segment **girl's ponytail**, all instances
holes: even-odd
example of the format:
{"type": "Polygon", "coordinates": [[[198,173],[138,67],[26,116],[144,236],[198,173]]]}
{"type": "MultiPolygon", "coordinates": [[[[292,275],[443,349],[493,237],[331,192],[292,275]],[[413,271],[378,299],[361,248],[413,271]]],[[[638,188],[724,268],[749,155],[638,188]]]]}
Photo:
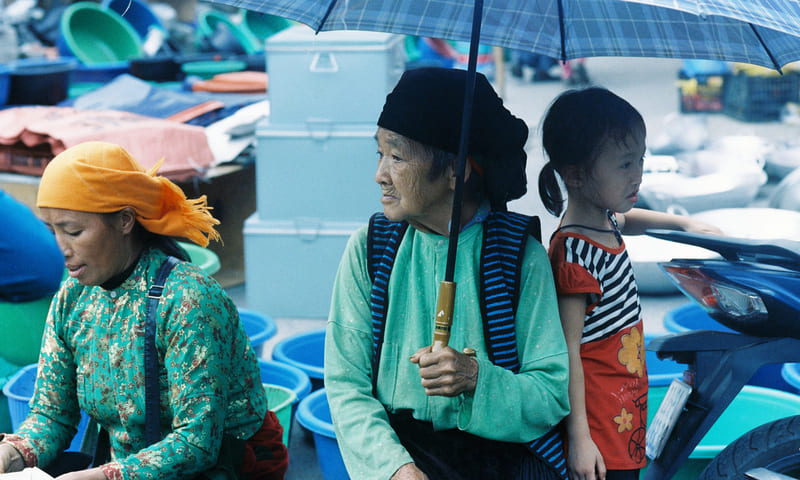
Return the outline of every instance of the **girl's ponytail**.
{"type": "Polygon", "coordinates": [[[538,181],[538,187],[541,200],[548,212],[557,217],[563,212],[564,199],[563,194],[558,180],[556,174],[555,168],[551,162],[547,162],[542,168],[539,174],[538,181]]]}

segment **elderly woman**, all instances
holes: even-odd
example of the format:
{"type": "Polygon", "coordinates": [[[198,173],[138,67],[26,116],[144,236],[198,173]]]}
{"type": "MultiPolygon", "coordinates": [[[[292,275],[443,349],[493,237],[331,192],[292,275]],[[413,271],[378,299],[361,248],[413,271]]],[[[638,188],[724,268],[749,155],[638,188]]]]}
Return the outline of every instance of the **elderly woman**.
{"type": "Polygon", "coordinates": [[[426,68],[407,71],[387,99],[377,124],[378,164],[375,180],[380,186],[383,211],[350,238],[336,277],[325,345],[325,384],[340,450],[351,479],[541,479],[564,478],[563,457],[557,425],[568,412],[568,355],[559,320],[552,274],[544,247],[538,240],[538,219],[505,211],[507,202],[524,194],[527,126],[506,109],[484,76],[477,76],[467,171],[454,282],[458,285],[449,346],[435,352],[431,347],[438,287],[445,270],[466,71],[426,68]]]}
{"type": "Polygon", "coordinates": [[[282,478],[289,460],[281,440],[282,428],[268,408],[257,361],[232,301],[215,281],[187,260],[174,238],[188,239],[203,246],[219,236],[204,197],[190,201],[176,185],[155,173],[159,165],[146,172],[123,148],[109,143],[87,142],[66,150],[51,161],[40,180],[37,203],[44,221],[54,233],[69,275],[51,305],[44,336],[30,413],[15,434],[0,435],[0,473],[38,466],[54,475],[79,468],[58,478],[69,479],[155,479],[210,478],[282,478]],[[101,427],[93,468],[83,469],[62,452],[75,433],[82,409],[101,427]]]}

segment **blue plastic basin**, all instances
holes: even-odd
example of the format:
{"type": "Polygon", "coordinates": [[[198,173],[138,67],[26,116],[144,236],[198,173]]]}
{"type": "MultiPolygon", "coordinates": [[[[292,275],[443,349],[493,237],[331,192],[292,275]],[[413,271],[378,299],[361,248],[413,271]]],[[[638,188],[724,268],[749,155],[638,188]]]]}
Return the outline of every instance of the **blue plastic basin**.
{"type": "Polygon", "coordinates": [[[312,391],[318,390],[323,386],[324,370],[324,353],[325,329],[323,328],[285,338],[276,344],[272,353],[273,360],[291,365],[305,372],[312,381],[312,391]]]}
{"type": "Polygon", "coordinates": [[[277,333],[277,326],[272,318],[256,311],[244,309],[238,309],[239,315],[241,321],[257,357],[262,358],[264,343],[271,338],[277,333]]]}
{"type": "Polygon", "coordinates": [[[345,480],[349,479],[341,456],[333,427],[325,389],[323,388],[312,393],[300,402],[296,418],[298,423],[313,434],[314,442],[318,461],[324,480],[345,480]]]}

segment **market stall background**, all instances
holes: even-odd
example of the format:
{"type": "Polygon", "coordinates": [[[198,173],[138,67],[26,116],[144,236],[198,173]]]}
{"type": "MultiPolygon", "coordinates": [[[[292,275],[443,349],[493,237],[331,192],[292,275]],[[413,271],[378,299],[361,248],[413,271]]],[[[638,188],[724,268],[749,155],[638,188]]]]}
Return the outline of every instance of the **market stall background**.
{"type": "MultiPolygon", "coordinates": [[[[261,27],[243,11],[190,3],[104,2],[72,10],[106,19],[115,11],[141,42],[123,57],[91,61],[65,53],[59,21],[70,6],[17,1],[5,6],[0,27],[0,87],[7,85],[0,112],[0,189],[33,206],[39,172],[59,149],[85,139],[112,138],[127,145],[147,167],[164,158],[162,172],[176,180],[189,196],[207,195],[221,223],[224,244],[212,246],[222,266],[214,276],[228,288],[238,305],[275,318],[278,334],[266,343],[263,358],[271,358],[273,347],[283,339],[324,326],[335,269],[348,235],[381,206],[373,186],[375,120],[384,96],[405,68],[433,64],[459,68],[461,44],[451,43],[452,56],[442,56],[436,40],[365,32],[315,34],[303,26],[262,18],[261,27]],[[14,36],[17,48],[9,53],[5,40],[14,36]],[[52,82],[37,88],[37,81],[52,82]]],[[[782,75],[741,64],[671,60],[597,58],[585,62],[592,80],[623,95],[641,110],[648,124],[648,156],[640,206],[701,216],[740,236],[796,238],[800,228],[800,157],[797,68],[789,64],[782,75]]],[[[543,161],[537,126],[548,103],[569,84],[560,81],[540,83],[507,75],[506,55],[485,46],[479,70],[491,78],[511,109],[530,125],[528,179],[536,178],[543,161]]],[[[663,317],[686,302],[663,277],[656,264],[673,256],[705,254],[638,237],[626,239],[642,291],[645,320],[650,334],[664,333],[663,317]]],[[[294,434],[289,442],[296,459],[288,478],[320,478],[315,456],[302,435],[294,434]]],[[[557,222],[543,210],[534,188],[510,208],[541,216],[545,233],[557,222]]]]}

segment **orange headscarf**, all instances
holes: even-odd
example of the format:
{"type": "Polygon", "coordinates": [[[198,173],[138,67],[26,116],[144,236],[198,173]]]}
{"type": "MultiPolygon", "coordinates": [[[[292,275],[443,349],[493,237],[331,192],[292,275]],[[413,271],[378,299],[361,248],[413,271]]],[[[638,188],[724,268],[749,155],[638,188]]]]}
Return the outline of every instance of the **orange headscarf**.
{"type": "Polygon", "coordinates": [[[134,208],[137,219],[146,230],[158,234],[186,238],[206,248],[210,239],[220,240],[220,236],[213,226],[220,223],[211,215],[205,195],[195,199],[187,199],[183,191],[171,181],[155,174],[164,159],[147,172],[123,147],[106,142],[92,141],[76,145],[57,155],[47,166],[41,178],[38,190],[37,206],[97,213],[117,212],[126,207],[134,208]]]}

